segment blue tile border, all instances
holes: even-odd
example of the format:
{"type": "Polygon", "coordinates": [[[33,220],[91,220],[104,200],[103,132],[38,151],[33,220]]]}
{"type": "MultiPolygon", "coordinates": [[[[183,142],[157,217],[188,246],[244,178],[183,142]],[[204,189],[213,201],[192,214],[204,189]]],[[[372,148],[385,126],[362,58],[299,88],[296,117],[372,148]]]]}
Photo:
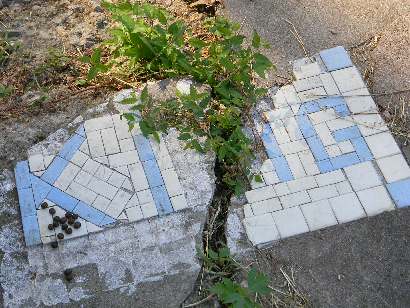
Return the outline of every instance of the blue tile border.
{"type": "Polygon", "coordinates": [[[165,187],[166,186],[159,186],[151,188],[151,191],[159,216],[162,216],[173,212],[174,211],[167,191],[165,187]]]}
{"type": "Polygon", "coordinates": [[[21,161],[16,164],[15,171],[16,186],[20,189],[31,187],[30,176],[28,161],[27,160],[25,161],[21,161]]]}
{"type": "Polygon", "coordinates": [[[32,246],[36,245],[41,244],[40,230],[39,227],[37,219],[37,215],[32,215],[30,216],[22,217],[23,230],[25,243],[26,243],[26,246],[32,246]]]}
{"type": "Polygon", "coordinates": [[[410,206],[410,178],[406,179],[386,184],[386,186],[397,207],[401,208],[410,206]]]}
{"type": "Polygon", "coordinates": [[[273,164],[276,173],[280,181],[288,181],[294,179],[287,161],[281,150],[269,124],[265,124],[261,137],[265,147],[268,156],[271,160],[273,164]]]}
{"type": "Polygon", "coordinates": [[[58,155],[59,156],[64,159],[68,161],[72,158],[75,153],[79,148],[86,138],[76,133],[65,143],[63,147],[60,151],[58,155]]]}
{"type": "Polygon", "coordinates": [[[160,170],[156,160],[152,159],[153,160],[147,160],[142,162],[142,164],[148,183],[150,188],[162,185],[164,185],[164,184],[160,170]]]}
{"type": "Polygon", "coordinates": [[[53,187],[49,184],[37,177],[31,174],[30,175],[30,179],[36,208],[38,209],[53,187]]]}
{"type": "Polygon", "coordinates": [[[29,216],[36,215],[36,207],[35,205],[33,193],[31,188],[18,188],[17,191],[18,193],[19,201],[21,216],[24,217],[29,216]]]}
{"type": "Polygon", "coordinates": [[[61,174],[68,164],[68,161],[58,156],[56,156],[51,163],[47,169],[42,175],[41,178],[43,180],[49,184],[54,184],[55,182],[61,174]]]}
{"type": "Polygon", "coordinates": [[[155,156],[152,150],[150,142],[147,138],[142,135],[138,134],[133,136],[134,142],[141,162],[142,162],[155,159],[155,156]]]}

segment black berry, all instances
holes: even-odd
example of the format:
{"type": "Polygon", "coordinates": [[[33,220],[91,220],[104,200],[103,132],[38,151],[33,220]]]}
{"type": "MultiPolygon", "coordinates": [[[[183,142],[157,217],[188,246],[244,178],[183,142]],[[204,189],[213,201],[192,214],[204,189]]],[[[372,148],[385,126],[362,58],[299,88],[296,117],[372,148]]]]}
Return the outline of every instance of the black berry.
{"type": "Polygon", "coordinates": [[[57,228],[59,225],[58,221],[54,221],[53,224],[54,228],[57,228]]]}
{"type": "Polygon", "coordinates": [[[53,221],[55,221],[59,222],[60,221],[60,217],[58,216],[54,216],[53,219],[53,221]]]}
{"type": "Polygon", "coordinates": [[[56,211],[54,208],[50,208],[49,211],[50,214],[53,215],[57,212],[56,211]]]}
{"type": "Polygon", "coordinates": [[[42,204],[41,202],[41,208],[44,209],[48,208],[48,203],[47,202],[43,202],[42,204]]]}
{"type": "Polygon", "coordinates": [[[74,220],[73,218],[69,218],[68,220],[68,224],[71,225],[73,225],[75,221],[74,220]]]}
{"type": "Polygon", "coordinates": [[[54,225],[53,224],[49,224],[48,227],[49,230],[53,230],[54,229],[54,225]]]}
{"type": "Polygon", "coordinates": [[[81,227],[81,223],[78,221],[76,221],[73,226],[75,229],[79,229],[81,227]]]}
{"type": "Polygon", "coordinates": [[[72,273],[68,275],[65,275],[65,279],[69,282],[73,280],[74,277],[72,273]]]}
{"type": "Polygon", "coordinates": [[[72,214],[72,216],[74,219],[74,220],[78,219],[79,215],[78,217],[78,214],[72,214]]]}
{"type": "Polygon", "coordinates": [[[67,222],[67,218],[63,216],[63,217],[60,218],[60,222],[61,224],[65,224],[67,222]]]}
{"type": "Polygon", "coordinates": [[[73,216],[72,215],[70,212],[66,212],[65,215],[66,218],[68,219],[73,216]]]}
{"type": "Polygon", "coordinates": [[[52,243],[51,241],[51,247],[53,248],[57,248],[58,246],[58,242],[57,241],[53,241],[52,243]]]}
{"type": "Polygon", "coordinates": [[[62,224],[61,226],[62,230],[66,230],[68,227],[68,225],[66,224],[62,224]]]}
{"type": "Polygon", "coordinates": [[[58,233],[57,236],[57,238],[61,240],[64,239],[64,234],[62,233],[58,233]]]}
{"type": "Polygon", "coordinates": [[[69,228],[65,229],[65,232],[68,234],[72,234],[72,228],[67,227],[69,228]]]}
{"type": "Polygon", "coordinates": [[[63,270],[65,271],[63,272],[65,276],[72,275],[73,272],[72,269],[65,269],[67,270],[63,270]]]}

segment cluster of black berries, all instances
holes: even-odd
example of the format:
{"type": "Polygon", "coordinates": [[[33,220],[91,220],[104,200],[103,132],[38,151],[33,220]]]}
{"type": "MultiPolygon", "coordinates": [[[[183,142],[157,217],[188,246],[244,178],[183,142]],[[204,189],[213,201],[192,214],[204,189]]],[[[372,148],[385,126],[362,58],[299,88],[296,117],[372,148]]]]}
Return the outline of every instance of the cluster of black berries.
{"type": "MultiPolygon", "coordinates": [[[[50,208],[49,213],[52,217],[52,223],[49,224],[48,227],[49,230],[54,230],[61,225],[62,232],[63,230],[67,234],[72,234],[73,230],[72,228],[77,229],[81,228],[81,222],[76,220],[78,219],[78,215],[74,213],[66,212],[65,216],[61,217],[56,215],[56,211],[54,208],[50,208]]],[[[64,239],[64,233],[60,232],[57,235],[57,239],[62,240],[64,239]]],[[[54,240],[51,244],[51,248],[58,248],[58,242],[54,240]]],[[[44,209],[48,208],[48,204],[44,201],[41,205],[41,208],[44,209]]]]}

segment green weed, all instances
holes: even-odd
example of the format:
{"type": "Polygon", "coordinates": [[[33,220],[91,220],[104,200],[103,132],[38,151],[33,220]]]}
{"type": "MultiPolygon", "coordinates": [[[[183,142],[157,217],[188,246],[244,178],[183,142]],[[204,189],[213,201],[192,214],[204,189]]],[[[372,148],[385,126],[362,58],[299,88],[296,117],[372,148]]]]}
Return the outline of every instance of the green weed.
{"type": "MultiPolygon", "coordinates": [[[[214,38],[211,42],[192,35],[192,30],[181,21],[176,19],[164,10],[149,4],[131,3],[127,1],[118,4],[103,2],[103,6],[112,14],[112,18],[117,22],[117,26],[111,29],[111,38],[104,43],[110,49],[103,62],[101,49],[95,49],[92,56],[83,58],[84,62],[90,64],[88,80],[107,74],[120,74],[147,79],[154,78],[158,79],[190,75],[197,82],[209,85],[211,89],[210,94],[198,93],[192,88],[189,95],[178,94],[177,99],[169,102],[153,103],[146,88],[142,91],[140,104],[133,107],[143,115],[140,124],[143,135],[156,135],[156,131],[165,131],[172,126],[176,127],[181,131],[180,139],[185,141],[187,146],[202,152],[211,150],[215,152],[219,163],[224,169],[223,181],[237,193],[243,192],[250,175],[250,164],[253,157],[251,149],[251,140],[243,133],[243,116],[253,105],[259,97],[266,94],[266,89],[255,86],[254,79],[256,75],[264,78],[267,71],[273,67],[270,61],[258,50],[267,46],[255,31],[253,35],[251,46],[245,46],[245,37],[239,34],[239,25],[220,17],[209,19],[205,25],[214,38]],[[164,115],[168,115],[174,121],[165,120],[164,115]]],[[[124,115],[132,126],[136,121],[134,113],[124,115]]]]}

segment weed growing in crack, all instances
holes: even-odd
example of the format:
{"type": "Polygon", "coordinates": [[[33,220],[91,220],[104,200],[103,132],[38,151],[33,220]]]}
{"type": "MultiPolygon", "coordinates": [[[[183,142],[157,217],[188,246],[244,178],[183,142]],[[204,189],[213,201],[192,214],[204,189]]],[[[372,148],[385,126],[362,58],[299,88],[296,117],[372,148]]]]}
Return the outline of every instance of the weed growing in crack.
{"type": "MultiPolygon", "coordinates": [[[[84,57],[83,61],[91,65],[87,79],[102,78],[108,74],[119,76],[131,76],[145,80],[153,78],[158,79],[182,76],[190,76],[198,83],[210,85],[210,94],[198,93],[192,88],[189,95],[178,94],[176,100],[153,104],[146,89],[142,90],[141,103],[132,107],[143,115],[140,124],[143,135],[155,135],[157,131],[165,131],[170,127],[176,127],[181,131],[180,139],[186,142],[187,147],[203,152],[211,150],[216,153],[218,161],[223,168],[223,181],[237,193],[243,192],[250,175],[250,166],[252,158],[251,142],[243,131],[243,117],[255,103],[258,97],[266,94],[266,89],[257,87],[254,81],[255,76],[264,78],[267,71],[273,67],[272,63],[258,50],[267,46],[255,31],[253,35],[251,46],[245,46],[245,37],[239,34],[239,25],[220,17],[207,19],[206,25],[213,38],[209,41],[193,35],[191,29],[165,11],[150,4],[131,3],[127,1],[115,5],[104,1],[103,6],[110,11],[117,24],[111,31],[112,38],[104,43],[109,47],[103,60],[101,49],[95,49],[91,57],[84,57]],[[173,120],[165,118],[163,114],[172,114],[173,120]]],[[[136,121],[134,113],[124,115],[131,125],[136,121]]]]}
{"type": "MultiPolygon", "coordinates": [[[[245,42],[245,37],[239,34],[239,25],[220,17],[206,19],[206,26],[208,33],[206,38],[195,34],[191,28],[162,9],[147,3],[141,4],[124,1],[117,4],[103,2],[103,6],[109,11],[116,25],[111,31],[111,38],[104,42],[105,48],[96,48],[90,56],[85,56],[82,60],[90,66],[86,80],[79,80],[79,84],[85,85],[93,80],[116,79],[128,84],[127,80],[140,80],[159,79],[189,76],[198,84],[206,84],[210,91],[199,91],[192,85],[189,92],[177,93],[175,99],[158,102],[153,100],[145,86],[138,98],[134,95],[122,102],[130,105],[131,112],[122,115],[128,122],[131,128],[138,122],[141,130],[145,136],[152,136],[159,141],[158,132],[165,132],[173,126],[180,131],[179,139],[185,142],[186,147],[202,152],[212,151],[216,154],[217,184],[225,194],[223,204],[210,206],[211,217],[221,225],[225,223],[227,212],[220,208],[227,208],[231,194],[244,192],[249,179],[253,176],[249,170],[253,158],[251,141],[245,134],[243,128],[244,119],[258,98],[266,94],[266,89],[256,86],[255,78],[264,78],[267,71],[273,68],[272,63],[260,52],[260,48],[266,48],[267,44],[254,32],[249,47],[245,42]]],[[[223,235],[222,228],[214,232],[208,220],[209,238],[204,240],[205,252],[202,256],[205,270],[212,281],[209,291],[223,303],[236,307],[257,307],[254,295],[267,293],[267,278],[253,269],[247,275],[247,286],[242,286],[235,281],[233,275],[238,270],[227,249],[218,244],[223,235]],[[210,240],[215,244],[209,245],[210,240]]]]}

